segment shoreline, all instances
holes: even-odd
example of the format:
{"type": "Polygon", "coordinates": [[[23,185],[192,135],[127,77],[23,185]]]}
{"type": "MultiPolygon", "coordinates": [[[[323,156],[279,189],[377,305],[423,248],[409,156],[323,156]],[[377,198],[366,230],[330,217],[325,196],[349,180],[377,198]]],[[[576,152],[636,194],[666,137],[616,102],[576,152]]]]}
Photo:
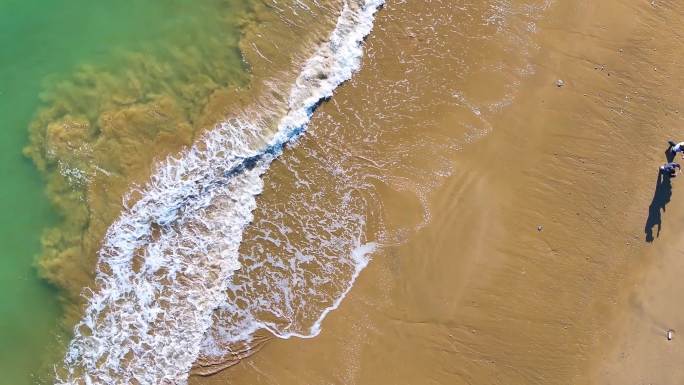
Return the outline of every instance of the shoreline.
{"type": "MultiPolygon", "coordinates": [[[[256,198],[263,190],[262,175],[282,153],[284,147],[302,134],[319,102],[332,96],[333,90],[346,81],[358,70],[363,52],[363,40],[371,31],[375,14],[384,0],[367,0],[345,5],[330,36],[304,64],[288,92],[278,97],[272,107],[244,122],[236,118],[208,131],[177,158],[169,158],[156,166],[151,181],[137,191],[138,201],[124,209],[116,221],[108,228],[99,256],[96,272],[98,289],[91,294],[84,316],[77,325],[65,359],[65,368],[59,375],[58,383],[101,381],[185,382],[195,361],[223,348],[222,344],[241,343],[246,330],[232,330],[249,325],[229,325],[222,330],[214,313],[223,308],[234,310],[244,319],[249,320],[251,309],[239,309],[239,301],[228,298],[232,293],[239,298],[240,290],[229,284],[240,267],[238,250],[247,225],[255,219],[256,198]],[[165,352],[165,360],[156,360],[146,354],[150,351],[165,352]],[[132,353],[134,359],[121,358],[132,353]],[[105,348],[92,351],[93,345],[105,348]],[[273,115],[272,110],[287,112],[273,115]]],[[[365,265],[365,255],[353,255],[352,281],[365,265]]],[[[269,329],[277,330],[278,322],[254,319],[269,329]]],[[[284,328],[281,332],[296,335],[290,329],[284,328]]],[[[317,334],[317,322],[309,333],[317,334]]],[[[302,265],[312,260],[302,256],[302,265]]],[[[268,99],[264,103],[268,108],[272,102],[268,99]]],[[[323,309],[323,317],[331,309],[323,309]]]]}
{"type": "MultiPolygon", "coordinates": [[[[321,335],[314,340],[272,340],[258,353],[215,377],[191,379],[193,384],[244,383],[295,383],[299,382],[384,383],[488,383],[499,381],[514,384],[606,383],[604,378],[617,378],[615,372],[626,368],[609,360],[641,324],[620,320],[628,311],[632,288],[648,275],[650,284],[666,277],[652,261],[653,250],[674,237],[678,216],[664,214],[663,233],[653,246],[644,241],[644,222],[664,144],[675,132],[678,115],[676,61],[664,48],[678,36],[660,28],[658,10],[648,4],[624,5],[617,1],[554,5],[540,22],[535,40],[540,51],[531,58],[537,72],[524,81],[511,107],[488,118],[494,132],[464,147],[455,158],[456,173],[430,197],[433,220],[405,244],[380,250],[340,308],[326,320],[321,335]],[[654,61],[668,63],[665,68],[653,70],[654,61]],[[655,29],[663,35],[646,39],[655,29]],[[652,56],[654,47],[666,60],[652,56]]],[[[631,368],[644,369],[640,342],[626,343],[636,359],[631,368]]],[[[655,286],[642,292],[662,293],[664,288],[655,286]]],[[[671,203],[667,212],[677,210],[678,204],[671,203]]],[[[662,312],[662,303],[649,314],[662,312]]]]}
{"type": "MultiPolygon", "coordinates": [[[[317,338],[257,341],[258,352],[215,376],[190,378],[191,384],[236,383],[372,383],[537,384],[590,383],[624,385],[631,381],[682,382],[684,371],[677,366],[684,354],[679,341],[684,330],[684,313],[672,305],[684,282],[677,277],[683,266],[684,244],[677,239],[683,219],[680,178],[674,179],[666,210],[652,186],[667,139],[679,140],[681,76],[678,65],[684,58],[674,50],[684,32],[677,22],[684,5],[624,4],[617,0],[554,5],[537,15],[526,7],[513,8],[501,19],[486,18],[489,8],[473,6],[468,15],[441,14],[438,7],[454,5],[447,0],[437,0],[429,10],[403,3],[388,3],[367,43],[372,49],[361,70],[315,112],[310,132],[300,138],[266,174],[254,225],[239,245],[246,266],[256,266],[263,255],[279,279],[280,260],[271,260],[268,253],[303,256],[291,272],[305,270],[314,255],[338,256],[310,269],[314,276],[340,260],[339,244],[345,234],[333,234],[338,230],[362,229],[359,244],[379,243],[379,247],[346,296],[325,321],[317,338]],[[357,212],[340,217],[348,226],[315,227],[297,220],[329,219],[351,202],[357,212]],[[282,219],[280,239],[270,238],[270,220],[286,210],[291,219],[282,219]],[[662,220],[662,230],[651,245],[644,239],[651,225],[662,220]],[[275,249],[254,253],[267,238],[275,249]],[[433,43],[436,36],[449,42],[448,51],[433,43]],[[415,14],[433,22],[409,24],[415,14]],[[456,27],[464,28],[473,40],[456,41],[464,33],[456,27]],[[672,342],[664,337],[669,328],[675,332],[672,342]],[[345,183],[348,190],[334,188],[345,183]]],[[[264,75],[275,65],[283,79],[295,78],[294,63],[303,60],[319,33],[332,23],[321,18],[291,59],[255,25],[246,26],[239,44],[260,81],[241,90],[222,88],[211,93],[200,115],[198,129],[243,106],[269,107],[250,100],[272,86],[264,75]]],[[[307,323],[306,295],[292,313],[278,314],[277,300],[262,309],[266,320],[295,336],[297,322],[307,323]]],[[[104,177],[88,194],[107,194],[104,211],[117,210],[120,186],[112,193],[104,177]]],[[[245,284],[247,298],[270,300],[271,289],[245,284]]],[[[299,275],[293,277],[286,295],[298,295],[299,275]]],[[[130,175],[143,181],[151,166],[146,164],[130,175]]],[[[322,284],[318,296],[334,293],[339,287],[322,284]]],[[[249,270],[242,279],[262,278],[260,269],[249,270]]],[[[223,355],[215,362],[205,356],[209,367],[221,368],[223,355]]],[[[277,28],[296,34],[283,19],[277,28]]],[[[263,13],[273,22],[283,15],[263,13]]],[[[332,282],[347,273],[344,265],[332,282]]],[[[316,9],[324,15],[335,7],[316,9]]],[[[89,248],[102,241],[90,239],[89,248]]]]}

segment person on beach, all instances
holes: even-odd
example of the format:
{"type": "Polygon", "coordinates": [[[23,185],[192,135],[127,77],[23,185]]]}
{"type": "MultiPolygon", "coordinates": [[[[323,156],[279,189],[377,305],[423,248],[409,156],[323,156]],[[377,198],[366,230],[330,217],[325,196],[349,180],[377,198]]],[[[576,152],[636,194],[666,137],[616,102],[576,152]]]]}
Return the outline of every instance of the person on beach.
{"type": "Polygon", "coordinates": [[[676,155],[676,153],[681,152],[682,154],[682,158],[684,158],[684,142],[675,143],[675,142],[670,140],[668,142],[670,146],[669,150],[671,151],[673,155],[676,155]]]}
{"type": "Polygon", "coordinates": [[[660,168],[662,174],[671,177],[669,178],[673,178],[677,176],[677,170],[681,171],[681,167],[680,164],[673,162],[663,164],[660,168]]]}

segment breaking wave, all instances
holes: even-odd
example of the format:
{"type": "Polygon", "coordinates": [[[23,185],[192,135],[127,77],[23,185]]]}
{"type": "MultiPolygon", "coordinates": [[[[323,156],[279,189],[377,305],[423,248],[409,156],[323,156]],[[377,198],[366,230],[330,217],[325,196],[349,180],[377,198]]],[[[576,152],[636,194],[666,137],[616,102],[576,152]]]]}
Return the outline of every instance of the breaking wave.
{"type": "MultiPolygon", "coordinates": [[[[74,329],[74,337],[69,346],[58,384],[184,384],[200,352],[215,335],[208,332],[216,319],[216,312],[225,314],[224,320],[245,313],[229,307],[225,297],[239,298],[241,286],[235,286],[231,279],[236,270],[249,271],[258,264],[247,256],[242,263],[249,263],[241,270],[238,254],[245,228],[252,220],[257,196],[263,189],[262,176],[286,145],[302,135],[316,107],[360,67],[363,40],[371,31],[375,13],[384,0],[357,0],[346,2],[331,36],[304,65],[289,93],[286,110],[273,129],[258,115],[232,119],[207,133],[188,151],[159,165],[147,185],[130,193],[128,198],[135,200],[108,229],[99,256],[95,291],[90,292],[84,316],[74,329]]],[[[367,263],[374,246],[358,238],[339,237],[325,246],[326,255],[349,252],[351,264],[343,265],[349,280],[341,283],[326,281],[313,282],[312,292],[321,287],[336,285],[337,299],[314,314],[312,326],[308,331],[290,330],[282,325],[257,324],[285,337],[315,335],[324,316],[337,306],[355,278],[367,263]]],[[[360,231],[364,228],[363,218],[356,217],[351,209],[347,215],[325,223],[329,232],[344,225],[360,231]]],[[[248,338],[257,323],[236,322],[228,339],[248,338]]],[[[342,203],[354,204],[355,198],[351,195],[342,195],[342,203]]],[[[311,198],[312,210],[321,210],[322,205],[315,209],[316,198],[311,198]]]]}

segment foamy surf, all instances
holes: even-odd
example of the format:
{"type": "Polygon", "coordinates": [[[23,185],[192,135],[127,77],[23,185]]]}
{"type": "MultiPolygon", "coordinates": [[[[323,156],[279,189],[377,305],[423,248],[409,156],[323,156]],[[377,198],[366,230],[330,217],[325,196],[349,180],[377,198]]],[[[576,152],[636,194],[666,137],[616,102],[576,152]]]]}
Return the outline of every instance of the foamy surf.
{"type": "MultiPolygon", "coordinates": [[[[212,313],[224,302],[229,277],[239,268],[238,251],[245,227],[253,220],[252,212],[256,206],[255,198],[263,189],[262,175],[287,144],[301,135],[320,101],[333,95],[333,90],[360,68],[363,40],[371,31],[375,13],[384,0],[347,1],[329,38],[305,64],[289,94],[287,112],[278,122],[274,135],[257,119],[232,120],[209,132],[190,149],[177,158],[170,158],[161,164],[145,187],[132,193],[140,197],[134,205],[126,209],[107,231],[99,256],[96,283],[97,291],[90,294],[84,316],[75,328],[58,384],[185,384],[213,320],[212,313]]],[[[366,264],[373,246],[358,244],[354,256],[354,280],[366,264]]],[[[340,297],[319,315],[314,332],[320,329],[320,320],[339,303],[350,288],[350,283],[340,297]]]]}

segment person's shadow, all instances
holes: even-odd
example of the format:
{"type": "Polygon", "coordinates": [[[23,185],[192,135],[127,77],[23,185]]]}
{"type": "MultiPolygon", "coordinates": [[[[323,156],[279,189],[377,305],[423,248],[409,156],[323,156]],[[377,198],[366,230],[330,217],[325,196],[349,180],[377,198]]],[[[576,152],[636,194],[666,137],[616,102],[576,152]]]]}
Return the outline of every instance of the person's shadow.
{"type": "Polygon", "coordinates": [[[655,237],[656,239],[659,235],[662,223],[661,212],[665,211],[667,205],[670,201],[672,194],[671,178],[667,175],[664,175],[659,169],[654,195],[651,203],[649,207],[649,212],[645,227],[646,242],[653,242],[654,240],[653,228],[657,226],[655,237]]]}
{"type": "Polygon", "coordinates": [[[670,145],[665,151],[665,155],[668,163],[669,163],[673,162],[676,155],[672,150],[672,145],[670,145]]]}

